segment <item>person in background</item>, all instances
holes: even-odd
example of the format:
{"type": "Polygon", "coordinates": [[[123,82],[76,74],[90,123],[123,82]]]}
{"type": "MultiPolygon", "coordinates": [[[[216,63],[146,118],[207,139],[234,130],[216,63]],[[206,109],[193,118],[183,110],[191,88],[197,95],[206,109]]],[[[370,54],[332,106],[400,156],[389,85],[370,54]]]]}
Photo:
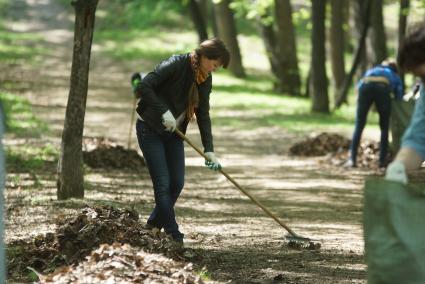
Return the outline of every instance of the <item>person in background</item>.
{"type": "Polygon", "coordinates": [[[395,62],[391,60],[385,60],[380,64],[366,71],[360,80],[357,85],[357,90],[358,94],[355,127],[350,148],[350,157],[344,165],[346,167],[357,167],[357,155],[362,133],[366,124],[368,112],[374,103],[379,115],[379,124],[381,133],[380,142],[379,167],[385,167],[387,162],[389,124],[391,111],[391,94],[392,92],[397,100],[403,99],[403,84],[397,72],[397,66],[395,62]]]}
{"type": "Polygon", "coordinates": [[[415,76],[421,78],[420,96],[416,103],[415,109],[409,126],[403,136],[401,148],[397,154],[395,159],[388,167],[386,171],[386,179],[401,182],[406,184],[408,180],[406,172],[419,168],[425,159],[425,92],[424,88],[425,78],[425,22],[415,28],[404,40],[399,50],[397,61],[401,70],[406,73],[411,73],[415,76]]]}
{"type": "Polygon", "coordinates": [[[138,119],[136,123],[136,131],[139,145],[145,159],[153,185],[155,201],[155,207],[147,220],[146,229],[163,228],[177,244],[183,245],[184,234],[180,232],[175,216],[174,206],[183,188],[185,171],[184,150],[183,140],[174,132],[176,128],[185,133],[188,124],[195,116],[198,125],[205,154],[208,158],[205,165],[214,170],[219,170],[221,166],[214,153],[213,140],[209,110],[210,106],[209,100],[212,87],[212,73],[220,67],[227,68],[230,60],[230,54],[223,42],[219,39],[213,38],[202,42],[194,51],[190,53],[172,56],[159,64],[154,70],[142,78],[136,74],[132,76],[133,90],[140,99],[136,109],[138,119]]]}

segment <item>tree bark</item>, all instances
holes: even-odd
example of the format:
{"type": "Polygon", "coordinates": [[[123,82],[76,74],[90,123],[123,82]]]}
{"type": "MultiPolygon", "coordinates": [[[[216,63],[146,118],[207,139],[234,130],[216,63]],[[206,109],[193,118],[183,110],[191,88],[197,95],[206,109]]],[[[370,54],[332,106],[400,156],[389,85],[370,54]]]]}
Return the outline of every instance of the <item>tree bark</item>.
{"type": "Polygon", "coordinates": [[[312,98],[312,111],[314,112],[329,113],[328,82],[325,65],[325,22],[326,0],[312,0],[312,22],[313,26],[312,31],[312,69],[310,91],[312,98]]]}
{"type": "Polygon", "coordinates": [[[332,72],[334,81],[334,95],[335,100],[342,87],[346,73],[345,72],[345,60],[344,56],[345,46],[345,33],[343,28],[345,20],[344,11],[345,7],[348,3],[344,0],[331,0],[331,15],[330,42],[330,51],[332,72]]]}
{"type": "MultiPolygon", "coordinates": [[[[367,20],[365,15],[365,1],[369,0],[350,0],[351,5],[352,21],[352,27],[353,37],[357,43],[361,41],[362,35],[366,21],[369,21],[370,17],[368,15],[367,20]]],[[[356,77],[359,79],[366,70],[368,66],[367,61],[367,51],[365,46],[360,51],[359,57],[358,68],[356,68],[356,77]]]]}
{"type": "Polygon", "coordinates": [[[281,73],[281,92],[287,93],[293,96],[300,96],[301,82],[299,72],[297,54],[296,42],[292,20],[292,8],[289,0],[275,0],[275,12],[277,27],[277,37],[279,53],[281,73]]]}
{"type": "Polygon", "coordinates": [[[337,99],[335,103],[335,109],[339,108],[342,104],[347,102],[348,89],[352,81],[358,66],[360,62],[361,55],[365,47],[365,43],[369,26],[371,3],[372,0],[367,0],[366,7],[366,20],[364,26],[363,24],[363,29],[362,34],[360,38],[353,62],[352,66],[349,73],[345,78],[342,90],[337,99]]]}
{"type": "Polygon", "coordinates": [[[192,19],[192,21],[197,32],[199,40],[199,42],[201,42],[207,39],[208,39],[208,35],[206,23],[205,19],[206,19],[202,13],[201,7],[200,6],[196,0],[190,0],[188,4],[189,11],[192,19]]]}
{"type": "Polygon", "coordinates": [[[215,13],[219,37],[223,40],[230,52],[231,58],[228,69],[237,77],[242,78],[246,76],[242,63],[242,59],[237,39],[237,32],[235,23],[233,13],[229,6],[230,0],[222,0],[219,2],[214,4],[215,9],[215,13]]]}
{"type": "Polygon", "coordinates": [[[95,11],[99,0],[75,0],[71,2],[76,12],[73,54],[70,84],[70,89],[66,111],[63,134],[62,134],[61,151],[58,164],[57,195],[58,199],[62,200],[74,197],[79,198],[84,198],[84,186],[82,160],[82,140],[88,85],[89,70],[91,50],[95,18],[95,11]]]}
{"type": "Polygon", "coordinates": [[[370,30],[368,38],[368,55],[369,61],[374,65],[380,63],[388,57],[386,42],[386,35],[383,20],[383,0],[373,0],[371,5],[370,18],[370,30]]]}
{"type": "Polygon", "coordinates": [[[280,80],[283,76],[281,74],[279,66],[280,66],[279,61],[279,56],[276,50],[276,39],[272,24],[266,24],[259,20],[259,26],[261,35],[265,46],[266,54],[270,63],[272,73],[276,79],[273,85],[275,91],[278,92],[282,83],[280,80]]]}
{"type": "Polygon", "coordinates": [[[6,283],[6,277],[7,279],[6,270],[6,265],[5,244],[4,240],[5,234],[4,220],[6,219],[5,212],[5,203],[4,194],[6,173],[5,170],[5,155],[3,147],[3,137],[5,125],[5,115],[3,106],[0,100],[0,283],[6,283]]]}
{"type": "MultiPolygon", "coordinates": [[[[406,34],[407,22],[407,17],[409,12],[410,6],[410,0],[400,0],[399,18],[398,33],[398,45],[397,50],[399,50],[400,46],[404,40],[406,34]]],[[[402,81],[404,87],[404,75],[400,70],[400,77],[402,81]]]]}

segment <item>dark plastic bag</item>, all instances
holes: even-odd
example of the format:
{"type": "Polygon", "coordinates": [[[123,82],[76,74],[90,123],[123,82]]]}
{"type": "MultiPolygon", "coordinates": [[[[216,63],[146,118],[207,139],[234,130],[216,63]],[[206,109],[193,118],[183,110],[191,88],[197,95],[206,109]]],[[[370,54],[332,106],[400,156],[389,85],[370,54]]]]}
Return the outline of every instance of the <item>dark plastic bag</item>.
{"type": "Polygon", "coordinates": [[[392,107],[391,112],[390,123],[392,138],[392,152],[397,153],[400,148],[401,139],[405,131],[409,125],[414,109],[415,105],[415,100],[403,101],[392,99],[392,107]]]}
{"type": "Polygon", "coordinates": [[[407,185],[382,179],[370,179],[366,181],[364,192],[364,210],[363,214],[366,260],[368,267],[368,284],[384,283],[405,284],[416,283],[425,284],[425,190],[424,185],[407,185]]]}

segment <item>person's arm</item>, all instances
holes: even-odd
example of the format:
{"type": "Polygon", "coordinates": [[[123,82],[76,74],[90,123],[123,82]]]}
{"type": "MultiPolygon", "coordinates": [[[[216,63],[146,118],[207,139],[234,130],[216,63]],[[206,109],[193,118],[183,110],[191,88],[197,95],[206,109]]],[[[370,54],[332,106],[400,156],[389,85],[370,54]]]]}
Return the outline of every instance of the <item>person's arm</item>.
{"type": "Polygon", "coordinates": [[[204,152],[214,152],[213,141],[211,126],[211,121],[209,112],[210,110],[210,105],[209,100],[212,87],[212,78],[210,75],[205,82],[199,87],[199,102],[198,106],[196,110],[196,117],[199,130],[200,130],[201,140],[204,147],[204,152]]]}
{"type": "Polygon", "coordinates": [[[416,103],[415,109],[409,126],[402,138],[402,148],[410,148],[416,151],[423,160],[425,160],[425,90],[422,84],[420,92],[421,93],[419,98],[416,103]]]}
{"type": "Polygon", "coordinates": [[[137,89],[141,96],[143,103],[147,105],[154,110],[162,114],[167,112],[168,108],[159,98],[155,91],[159,89],[166,81],[172,77],[174,73],[179,71],[180,68],[179,63],[176,59],[176,57],[170,57],[170,58],[160,63],[155,69],[155,70],[147,74],[138,85],[137,89]]]}
{"type": "Polygon", "coordinates": [[[406,172],[419,168],[425,159],[425,96],[423,87],[421,87],[421,95],[416,104],[415,110],[409,127],[403,136],[401,149],[394,160],[388,167],[386,173],[386,179],[406,183],[408,181],[406,172]]]}

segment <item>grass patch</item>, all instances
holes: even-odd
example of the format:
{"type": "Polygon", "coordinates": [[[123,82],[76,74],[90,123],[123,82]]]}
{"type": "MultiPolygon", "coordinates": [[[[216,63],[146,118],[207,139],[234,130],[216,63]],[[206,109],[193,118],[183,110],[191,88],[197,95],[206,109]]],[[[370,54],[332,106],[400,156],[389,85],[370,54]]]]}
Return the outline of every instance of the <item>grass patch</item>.
{"type": "Polygon", "coordinates": [[[6,131],[14,134],[19,137],[39,137],[43,133],[47,132],[48,128],[46,124],[36,117],[34,115],[29,101],[26,99],[10,93],[0,92],[0,102],[2,105],[5,113],[6,131]]]}
{"type": "Polygon", "coordinates": [[[147,31],[143,31],[133,30],[124,32],[120,30],[106,30],[95,33],[94,43],[102,42],[102,43],[99,47],[106,56],[122,61],[130,61],[144,59],[152,62],[156,64],[172,55],[191,51],[197,44],[196,39],[191,32],[176,32],[168,31],[166,32],[158,28],[154,28],[147,31]]]}
{"type": "MultiPolygon", "coordinates": [[[[311,113],[311,102],[310,98],[289,97],[272,93],[272,87],[271,78],[265,76],[249,77],[244,80],[229,77],[225,72],[215,74],[214,79],[213,93],[211,96],[211,116],[215,126],[229,126],[237,128],[248,129],[259,127],[277,126],[292,132],[298,133],[316,131],[327,131],[349,133],[353,130],[355,118],[355,113],[356,105],[354,101],[354,96],[350,96],[350,105],[345,105],[331,114],[311,113]]],[[[378,116],[376,112],[370,111],[368,121],[368,128],[378,130],[378,116]]]]}
{"type": "Polygon", "coordinates": [[[57,163],[58,158],[59,154],[58,150],[53,147],[53,145],[48,144],[42,147],[28,146],[20,146],[18,151],[12,148],[6,148],[6,167],[8,172],[31,172],[49,167],[49,168],[54,167],[57,163]]]}
{"type": "Polygon", "coordinates": [[[12,63],[21,60],[25,60],[26,64],[38,62],[37,61],[38,56],[49,53],[48,52],[45,47],[41,47],[42,38],[38,35],[27,33],[13,32],[5,30],[1,24],[0,27],[0,62],[12,63]]]}

